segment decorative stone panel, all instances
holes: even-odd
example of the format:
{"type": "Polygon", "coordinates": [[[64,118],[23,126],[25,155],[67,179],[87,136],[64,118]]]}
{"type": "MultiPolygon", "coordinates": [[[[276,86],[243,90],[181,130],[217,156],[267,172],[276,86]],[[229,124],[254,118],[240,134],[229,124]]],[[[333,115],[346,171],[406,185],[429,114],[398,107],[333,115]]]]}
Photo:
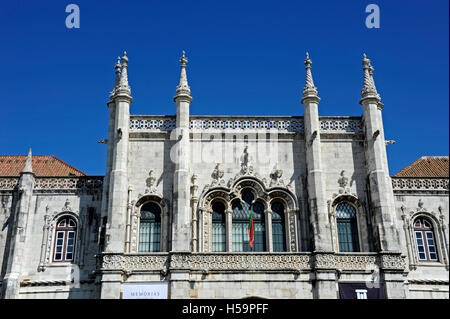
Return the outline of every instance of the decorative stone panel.
{"type": "Polygon", "coordinates": [[[392,177],[392,183],[394,192],[409,191],[447,191],[448,193],[449,187],[449,179],[445,178],[402,178],[392,177]]]}
{"type": "Polygon", "coordinates": [[[168,254],[134,255],[108,254],[104,254],[102,257],[102,261],[101,266],[102,270],[112,270],[135,271],[143,271],[160,270],[165,269],[168,259],[169,255],[168,254]]]}
{"type": "Polygon", "coordinates": [[[4,177],[0,178],[0,190],[12,190],[17,186],[19,182],[19,178],[9,177],[4,177]]]}
{"type": "Polygon", "coordinates": [[[352,118],[330,117],[320,117],[319,121],[320,123],[320,132],[323,133],[363,133],[363,126],[361,118],[352,118]]]}

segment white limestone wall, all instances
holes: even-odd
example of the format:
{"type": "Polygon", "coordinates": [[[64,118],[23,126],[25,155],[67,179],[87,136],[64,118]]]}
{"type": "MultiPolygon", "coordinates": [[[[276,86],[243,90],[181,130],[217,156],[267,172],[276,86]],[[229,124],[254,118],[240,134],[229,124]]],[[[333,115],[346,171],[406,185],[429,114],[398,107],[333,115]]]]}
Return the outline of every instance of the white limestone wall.
{"type": "Polygon", "coordinates": [[[298,186],[299,180],[299,176],[304,175],[306,171],[305,162],[304,139],[302,134],[288,134],[278,135],[278,139],[270,140],[269,135],[263,134],[266,138],[265,140],[257,139],[257,134],[237,134],[223,135],[219,133],[203,134],[200,140],[199,136],[193,135],[191,142],[191,159],[190,163],[191,175],[196,174],[198,178],[198,182],[200,193],[206,185],[210,185],[214,179],[212,174],[215,169],[217,164],[220,163],[220,168],[224,173],[222,178],[225,186],[231,178],[234,178],[241,170],[242,157],[244,153],[245,146],[248,146],[248,151],[250,159],[249,165],[253,166],[254,172],[259,175],[261,179],[266,179],[268,185],[271,179],[270,175],[274,169],[275,164],[283,171],[281,178],[285,185],[291,184],[294,190],[298,186]],[[233,136],[237,137],[233,141],[233,136]]]}
{"type": "Polygon", "coordinates": [[[128,167],[128,180],[133,189],[131,198],[137,201],[139,194],[144,195],[149,187],[146,180],[149,178],[149,173],[152,169],[156,180],[154,186],[159,194],[163,195],[170,203],[172,199],[172,189],[174,165],[170,159],[170,150],[173,143],[169,138],[168,134],[162,133],[143,138],[130,138],[129,144],[128,167]]]}
{"type": "Polygon", "coordinates": [[[435,194],[428,192],[421,192],[419,191],[407,194],[395,193],[396,217],[400,227],[399,232],[403,243],[402,248],[402,252],[407,258],[407,265],[409,272],[407,278],[410,283],[408,286],[410,295],[409,298],[449,298],[449,280],[448,261],[449,233],[448,229],[449,219],[449,201],[448,194],[435,194]],[[412,227],[413,220],[419,216],[427,217],[433,221],[435,240],[438,247],[438,262],[419,262],[415,253],[416,249],[414,234],[412,227]],[[408,242],[411,246],[408,250],[408,242]],[[409,232],[407,227],[409,225],[409,232]]]}
{"type": "MultiPolygon", "coordinates": [[[[19,298],[91,298],[97,296],[97,287],[93,284],[94,278],[93,274],[96,264],[95,256],[98,252],[98,234],[100,223],[100,215],[101,199],[99,195],[66,193],[55,194],[43,193],[39,194],[35,193],[32,197],[26,234],[25,259],[21,261],[21,282],[26,284],[19,290],[19,298]],[[77,245],[75,253],[76,257],[74,264],[57,262],[52,262],[54,241],[54,227],[57,217],[67,214],[66,210],[70,210],[70,215],[76,217],[78,221],[77,245]],[[50,221],[49,225],[53,225],[44,235],[45,215],[50,221]],[[89,218],[89,208],[93,208],[92,219],[89,218]],[[70,204],[68,208],[64,208],[67,200],[70,204]],[[74,285],[69,284],[74,279],[74,285]],[[91,284],[84,282],[90,280],[91,284]],[[55,222],[51,221],[55,218],[55,222]]],[[[2,222],[5,226],[1,232],[0,242],[1,252],[0,259],[2,263],[3,275],[8,261],[7,254],[3,254],[9,247],[6,242],[9,228],[13,225],[5,224],[11,213],[11,196],[2,195],[3,203],[7,203],[2,209],[0,217],[2,222]]]]}

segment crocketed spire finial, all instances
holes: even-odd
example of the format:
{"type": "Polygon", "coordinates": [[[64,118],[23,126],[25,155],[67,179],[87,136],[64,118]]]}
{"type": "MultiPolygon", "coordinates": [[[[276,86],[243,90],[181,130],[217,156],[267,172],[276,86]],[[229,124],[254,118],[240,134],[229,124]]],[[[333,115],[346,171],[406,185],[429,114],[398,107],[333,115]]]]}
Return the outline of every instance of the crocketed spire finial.
{"type": "Polygon", "coordinates": [[[131,94],[131,90],[129,85],[128,82],[128,78],[127,69],[128,59],[126,51],[125,51],[123,56],[121,59],[122,64],[121,69],[120,79],[117,91],[123,93],[127,94],[131,94]]]}
{"type": "Polygon", "coordinates": [[[182,53],[182,57],[180,59],[181,66],[181,70],[179,84],[176,89],[176,96],[189,96],[190,98],[190,88],[188,84],[187,76],[186,71],[186,65],[188,61],[188,60],[185,55],[185,51],[183,49],[182,53]]]}
{"type": "Polygon", "coordinates": [[[31,148],[30,148],[28,153],[24,168],[23,167],[22,173],[33,173],[32,162],[32,152],[31,148]]]}
{"type": "Polygon", "coordinates": [[[368,98],[374,98],[378,100],[379,101],[381,100],[376,88],[373,77],[373,71],[374,69],[370,62],[370,58],[369,60],[364,52],[363,56],[362,65],[363,63],[364,77],[363,88],[361,92],[361,95],[363,99],[368,98]]]}
{"type": "Polygon", "coordinates": [[[311,60],[307,51],[306,53],[306,58],[304,61],[305,66],[306,70],[306,81],[305,86],[303,89],[303,96],[306,97],[310,97],[314,96],[317,97],[317,88],[315,87],[312,75],[311,68],[312,61],[311,60]]]}
{"type": "Polygon", "coordinates": [[[120,76],[122,64],[121,66],[120,62],[120,57],[117,57],[117,62],[115,65],[115,77],[114,86],[112,91],[110,95],[111,98],[115,93],[120,83],[120,76]]]}

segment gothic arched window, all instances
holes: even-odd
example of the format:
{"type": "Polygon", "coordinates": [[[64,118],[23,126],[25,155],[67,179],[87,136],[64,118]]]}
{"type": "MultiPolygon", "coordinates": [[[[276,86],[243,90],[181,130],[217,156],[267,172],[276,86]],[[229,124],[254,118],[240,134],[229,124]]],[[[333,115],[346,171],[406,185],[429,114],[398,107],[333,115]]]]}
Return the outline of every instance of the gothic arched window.
{"type": "Polygon", "coordinates": [[[226,233],[225,210],[225,206],[222,202],[217,202],[212,205],[212,251],[215,252],[226,252],[226,233]]]}
{"type": "Polygon", "coordinates": [[[265,228],[264,207],[260,202],[253,203],[254,195],[249,191],[244,191],[242,194],[242,201],[233,205],[232,207],[233,211],[232,218],[232,243],[233,251],[237,252],[258,251],[266,251],[265,228]],[[251,209],[253,213],[254,238],[253,245],[253,250],[250,246],[249,240],[250,214],[251,209]]]}
{"type": "Polygon", "coordinates": [[[435,240],[433,228],[432,224],[427,219],[423,218],[417,218],[414,223],[414,230],[416,238],[416,245],[419,256],[419,261],[438,261],[438,259],[435,240]]]}
{"type": "Polygon", "coordinates": [[[74,257],[76,238],[77,225],[75,220],[71,217],[65,216],[58,220],[56,227],[55,234],[54,256],[53,260],[58,262],[63,261],[73,261],[74,257]]]}
{"type": "Polygon", "coordinates": [[[336,219],[338,235],[339,249],[340,252],[355,252],[359,251],[359,247],[358,232],[357,224],[356,211],[354,207],[347,203],[340,203],[336,208],[336,219]]]}
{"type": "Polygon", "coordinates": [[[150,202],[142,206],[140,213],[139,240],[139,252],[159,252],[161,244],[161,209],[159,205],[153,202],[150,202]]]}
{"type": "Polygon", "coordinates": [[[284,206],[281,202],[276,202],[271,205],[272,213],[272,228],[273,250],[275,252],[286,252],[286,242],[285,237],[286,239],[285,224],[285,217],[284,206]]]}

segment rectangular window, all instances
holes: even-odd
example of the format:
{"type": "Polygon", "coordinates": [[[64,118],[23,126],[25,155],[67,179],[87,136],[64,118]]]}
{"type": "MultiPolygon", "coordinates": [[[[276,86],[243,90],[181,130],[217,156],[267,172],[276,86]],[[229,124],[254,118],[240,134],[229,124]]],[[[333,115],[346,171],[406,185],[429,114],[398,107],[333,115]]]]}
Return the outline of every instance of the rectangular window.
{"type": "Polygon", "coordinates": [[[276,252],[282,252],[286,251],[285,234],[283,225],[280,223],[273,223],[272,225],[272,229],[273,235],[272,233],[273,241],[273,251],[276,252]]]}
{"type": "Polygon", "coordinates": [[[64,241],[65,232],[63,231],[58,231],[56,235],[55,253],[54,258],[55,261],[61,261],[63,257],[63,253],[64,241]]]}
{"type": "Polygon", "coordinates": [[[161,222],[153,221],[140,221],[139,238],[139,252],[156,252],[160,251],[161,222]]]}
{"type": "Polygon", "coordinates": [[[66,253],[65,260],[72,260],[73,258],[75,239],[75,231],[68,231],[67,236],[67,240],[66,253]]]}
{"type": "Polygon", "coordinates": [[[419,260],[424,260],[428,259],[426,257],[424,244],[422,236],[422,232],[418,231],[415,232],[416,236],[417,246],[419,256],[419,260]]]}
{"type": "Polygon", "coordinates": [[[213,221],[212,228],[212,251],[215,252],[225,252],[226,250],[226,228],[224,223],[214,223],[213,221]]]}
{"type": "Polygon", "coordinates": [[[433,233],[434,232],[428,231],[427,230],[426,234],[430,260],[435,261],[437,261],[437,255],[435,243],[433,233]]]}
{"type": "Polygon", "coordinates": [[[355,222],[349,219],[343,219],[339,218],[337,222],[338,235],[339,245],[339,252],[354,252],[359,251],[359,248],[357,234],[357,230],[355,222]]]}
{"type": "Polygon", "coordinates": [[[232,227],[232,250],[235,252],[246,252],[250,251],[248,229],[248,223],[243,223],[233,222],[232,227]]]}

